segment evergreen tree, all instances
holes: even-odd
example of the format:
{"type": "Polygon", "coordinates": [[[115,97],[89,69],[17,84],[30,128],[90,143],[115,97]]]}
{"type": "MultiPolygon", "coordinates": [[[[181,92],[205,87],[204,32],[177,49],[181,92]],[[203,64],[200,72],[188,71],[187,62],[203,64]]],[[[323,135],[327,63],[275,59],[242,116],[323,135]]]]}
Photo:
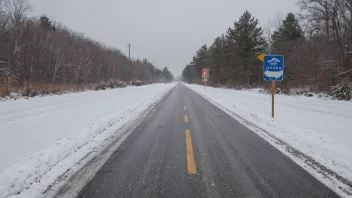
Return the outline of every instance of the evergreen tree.
{"type": "Polygon", "coordinates": [[[278,47],[278,43],[280,42],[291,41],[304,38],[304,33],[300,25],[298,20],[293,13],[288,13],[287,17],[286,17],[278,31],[274,31],[273,35],[272,36],[273,45],[276,49],[278,47]]]}
{"type": "Polygon", "coordinates": [[[193,58],[193,62],[191,63],[192,67],[192,72],[193,72],[192,76],[194,79],[192,80],[200,80],[201,76],[201,71],[203,67],[206,67],[206,58],[208,49],[206,45],[203,45],[196,53],[196,54],[193,58]]]}
{"type": "Polygon", "coordinates": [[[212,61],[212,63],[210,69],[210,73],[211,73],[210,77],[210,81],[213,83],[218,83],[222,84],[225,83],[224,74],[225,70],[224,65],[224,56],[223,58],[225,47],[225,38],[223,34],[221,37],[217,37],[212,45],[208,50],[211,55],[212,61]]]}
{"type": "Polygon", "coordinates": [[[192,83],[193,81],[193,74],[192,67],[191,65],[187,65],[184,69],[182,73],[183,80],[188,83],[192,83]]]}
{"type": "Polygon", "coordinates": [[[234,23],[234,29],[229,28],[226,37],[226,42],[225,57],[227,60],[227,64],[232,67],[232,73],[233,81],[237,81],[237,77],[242,78],[242,84],[251,84],[251,78],[257,82],[259,76],[262,76],[262,72],[259,66],[258,68],[258,63],[254,57],[265,50],[267,45],[266,41],[263,37],[263,29],[259,26],[258,19],[254,18],[247,10],[240,18],[239,21],[234,23]]]}
{"type": "Polygon", "coordinates": [[[173,75],[172,74],[168,69],[166,66],[164,69],[163,67],[162,73],[167,83],[168,82],[172,82],[174,79],[173,75]]]}
{"type": "Polygon", "coordinates": [[[281,54],[285,56],[285,78],[284,83],[287,85],[288,80],[297,80],[294,78],[298,76],[297,72],[299,72],[296,67],[297,65],[290,60],[296,59],[296,57],[292,58],[292,51],[300,45],[300,42],[296,41],[304,38],[304,33],[300,25],[298,20],[293,13],[288,13],[286,17],[283,21],[278,31],[275,31],[272,36],[273,48],[274,53],[281,54]]]}
{"type": "Polygon", "coordinates": [[[40,25],[42,28],[47,29],[52,27],[52,23],[47,16],[44,15],[40,17],[40,25]]]}
{"type": "Polygon", "coordinates": [[[163,75],[161,70],[156,68],[155,73],[155,82],[161,82],[162,80],[163,75]]]}

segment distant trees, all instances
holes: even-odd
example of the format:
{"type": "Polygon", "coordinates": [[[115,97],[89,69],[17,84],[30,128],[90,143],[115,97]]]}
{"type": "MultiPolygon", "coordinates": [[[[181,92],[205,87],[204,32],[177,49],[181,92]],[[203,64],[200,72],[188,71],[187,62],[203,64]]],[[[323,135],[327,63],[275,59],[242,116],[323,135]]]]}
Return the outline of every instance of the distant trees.
{"type": "Polygon", "coordinates": [[[142,60],[134,60],[130,63],[129,59],[117,49],[108,47],[85,37],[81,34],[70,30],[62,25],[53,23],[47,16],[42,16],[38,19],[26,17],[31,10],[30,5],[24,0],[0,0],[0,84],[9,84],[8,79],[17,79],[18,84],[47,83],[52,85],[66,83],[72,84],[95,83],[102,81],[115,80],[119,80],[127,82],[133,79],[141,80],[147,83],[159,82],[165,79],[170,80],[172,75],[171,73],[167,73],[168,76],[164,76],[162,71],[158,69],[146,59],[142,60]]]}
{"type": "Polygon", "coordinates": [[[229,28],[226,34],[215,39],[214,43],[209,48],[209,49],[204,46],[196,52],[196,56],[193,58],[193,62],[184,69],[183,76],[188,82],[196,82],[201,80],[201,70],[200,64],[204,67],[210,68],[210,82],[218,84],[230,83],[233,84],[248,84],[257,83],[260,76],[262,76],[261,68],[258,67],[259,64],[255,58],[257,54],[266,49],[267,45],[263,35],[263,30],[258,25],[258,20],[251,15],[247,10],[240,18],[239,21],[236,21],[233,28],[229,28]],[[189,74],[191,70],[193,74],[189,74]]]}
{"type": "Polygon", "coordinates": [[[206,45],[204,45],[198,50],[197,50],[196,54],[193,58],[193,61],[188,65],[186,67],[183,71],[182,73],[183,77],[187,82],[191,82],[194,80],[200,80],[201,76],[201,71],[207,62],[207,55],[208,49],[206,45]]]}
{"type": "MultiPolygon", "coordinates": [[[[239,86],[259,86],[263,85],[263,73],[262,64],[255,57],[262,52],[274,54],[283,54],[285,57],[285,79],[282,83],[278,83],[278,86],[286,89],[295,88],[304,88],[316,91],[330,91],[332,86],[347,82],[351,82],[352,76],[352,1],[348,0],[344,1],[338,0],[297,0],[299,6],[301,10],[299,16],[289,12],[284,19],[279,16],[275,19],[275,23],[269,23],[266,29],[266,37],[264,37],[262,28],[259,25],[257,19],[247,11],[234,23],[234,26],[229,28],[225,34],[216,38],[211,46],[205,50],[207,52],[202,57],[202,67],[210,68],[210,84],[216,85],[239,86]]],[[[184,81],[196,83],[200,81],[199,60],[196,64],[193,57],[193,61],[185,67],[182,74],[184,81]]],[[[195,57],[199,56],[198,50],[195,57]]]]}
{"type": "Polygon", "coordinates": [[[168,69],[167,67],[163,68],[162,73],[162,74],[165,79],[165,82],[172,82],[174,80],[174,76],[172,74],[168,69]]]}
{"type": "Polygon", "coordinates": [[[195,78],[195,77],[192,75],[196,73],[193,71],[193,67],[191,65],[187,65],[183,70],[182,73],[182,77],[184,81],[188,83],[192,83],[195,78]]]}

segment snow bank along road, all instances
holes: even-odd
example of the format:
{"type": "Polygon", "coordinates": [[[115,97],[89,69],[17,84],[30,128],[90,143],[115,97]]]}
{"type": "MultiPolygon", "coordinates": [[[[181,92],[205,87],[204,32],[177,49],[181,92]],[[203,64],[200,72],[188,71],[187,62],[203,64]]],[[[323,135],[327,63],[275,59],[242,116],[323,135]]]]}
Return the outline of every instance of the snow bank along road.
{"type": "MultiPolygon", "coordinates": [[[[77,197],[229,197],[338,197],[336,194],[289,158],[266,141],[219,108],[214,105],[183,85],[179,84],[165,96],[141,122],[113,154],[85,187],[79,193],[77,197]]],[[[59,193],[58,197],[65,195],[59,193]]]]}
{"type": "Polygon", "coordinates": [[[327,100],[312,98],[277,95],[275,101],[275,119],[271,119],[271,95],[267,94],[260,94],[254,91],[240,91],[208,87],[206,91],[203,86],[193,85],[186,85],[188,87],[204,97],[250,128],[258,134],[288,155],[296,155],[300,153],[302,160],[294,160],[307,170],[312,169],[317,169],[310,172],[332,188],[339,190],[352,192],[352,156],[351,152],[352,148],[352,135],[351,131],[352,117],[352,102],[327,100]],[[321,174],[314,174],[320,170],[325,173],[321,174]],[[313,168],[309,165],[316,165],[319,164],[313,168]],[[325,182],[328,177],[330,182],[325,182]],[[341,180],[346,185],[340,184],[341,180]]]}
{"type": "Polygon", "coordinates": [[[26,100],[0,102],[0,198],[15,195],[25,197],[38,197],[46,187],[50,185],[64,172],[71,168],[83,158],[100,147],[108,139],[112,137],[116,138],[122,135],[117,130],[130,121],[136,119],[142,112],[162,98],[175,84],[157,84],[148,86],[100,91],[92,91],[56,96],[51,96],[26,100]]]}

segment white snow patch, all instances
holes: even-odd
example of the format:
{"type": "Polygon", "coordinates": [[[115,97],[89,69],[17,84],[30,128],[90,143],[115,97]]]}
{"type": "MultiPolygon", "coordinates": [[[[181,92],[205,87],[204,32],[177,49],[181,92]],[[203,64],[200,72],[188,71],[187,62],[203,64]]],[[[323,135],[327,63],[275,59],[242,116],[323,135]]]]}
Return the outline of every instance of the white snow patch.
{"type": "Polygon", "coordinates": [[[37,197],[61,175],[92,152],[99,150],[105,142],[112,138],[117,138],[123,134],[117,131],[128,122],[138,118],[139,114],[163,97],[176,84],[160,84],[103,91],[94,91],[57,96],[51,96],[29,100],[9,101],[0,103],[0,172],[0,197],[37,197]]]}
{"type": "MultiPolygon", "coordinates": [[[[299,97],[280,95],[275,96],[275,119],[271,118],[271,94],[258,94],[257,92],[241,91],[208,87],[205,92],[204,86],[186,84],[185,85],[195,91],[243,123],[248,122],[252,123],[257,127],[248,126],[255,132],[259,134],[275,146],[279,147],[275,139],[260,132],[261,128],[294,148],[311,157],[317,162],[333,171],[348,180],[352,182],[352,157],[351,153],[352,147],[352,135],[351,131],[352,117],[352,102],[324,100],[315,98],[299,97]]],[[[327,185],[329,185],[320,174],[314,174],[314,170],[303,162],[299,161],[295,158],[295,161],[327,185]]],[[[289,154],[282,146],[279,150],[283,151],[285,154],[289,154]]],[[[333,190],[338,191],[338,186],[330,186],[333,190]]],[[[343,194],[340,190],[339,195],[343,194]]],[[[292,155],[290,159],[294,159],[292,155]]],[[[350,189],[348,186],[343,186],[350,189]]]]}

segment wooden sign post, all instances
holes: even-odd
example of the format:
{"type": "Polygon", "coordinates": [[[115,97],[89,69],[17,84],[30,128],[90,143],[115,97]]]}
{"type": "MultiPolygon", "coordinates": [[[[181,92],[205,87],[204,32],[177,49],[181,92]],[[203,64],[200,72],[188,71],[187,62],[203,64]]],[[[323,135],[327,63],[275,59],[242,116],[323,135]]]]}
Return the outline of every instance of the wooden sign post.
{"type": "Polygon", "coordinates": [[[282,81],[284,77],[284,56],[280,55],[266,55],[263,53],[256,57],[261,61],[263,62],[264,70],[263,69],[264,75],[264,80],[267,81],[271,81],[272,83],[271,89],[272,95],[272,116],[274,119],[275,115],[275,107],[274,109],[275,93],[276,81],[282,81]]]}
{"type": "Polygon", "coordinates": [[[275,113],[274,108],[274,106],[275,102],[274,104],[275,94],[275,81],[272,81],[272,115],[273,119],[275,115],[274,111],[275,113]]]}

